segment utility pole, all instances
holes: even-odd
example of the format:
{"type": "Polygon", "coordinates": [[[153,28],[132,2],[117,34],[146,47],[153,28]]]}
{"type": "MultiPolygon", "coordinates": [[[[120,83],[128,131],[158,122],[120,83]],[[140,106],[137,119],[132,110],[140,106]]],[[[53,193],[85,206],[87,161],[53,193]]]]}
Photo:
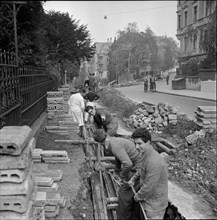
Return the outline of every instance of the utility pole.
{"type": "Polygon", "coordinates": [[[9,9],[12,10],[13,13],[14,33],[15,50],[16,63],[17,67],[19,63],[18,62],[18,47],[17,32],[17,13],[19,10],[22,4],[26,4],[26,2],[20,1],[1,1],[1,3],[6,4],[9,9]],[[13,8],[14,9],[11,9],[8,5],[8,4],[12,4],[13,8]],[[16,4],[20,5],[17,9],[16,11],[16,4]]]}

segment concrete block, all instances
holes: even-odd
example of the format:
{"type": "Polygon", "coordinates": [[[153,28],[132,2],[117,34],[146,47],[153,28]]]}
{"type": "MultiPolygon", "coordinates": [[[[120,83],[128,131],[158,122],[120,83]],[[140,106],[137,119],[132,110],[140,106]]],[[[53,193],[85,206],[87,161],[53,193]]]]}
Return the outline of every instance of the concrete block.
{"type": "Polygon", "coordinates": [[[36,187],[32,187],[34,188],[31,188],[26,196],[24,195],[18,195],[0,196],[0,211],[14,211],[19,213],[23,213],[27,211],[28,207],[28,204],[31,199],[31,201],[35,200],[35,197],[37,188],[36,187]]]}
{"type": "Polygon", "coordinates": [[[32,170],[33,164],[32,160],[31,162],[30,160],[30,165],[24,169],[18,169],[4,170],[0,170],[0,183],[3,182],[19,183],[23,182],[26,177],[29,170],[32,170]]]}
{"type": "Polygon", "coordinates": [[[56,207],[56,208],[54,212],[51,212],[45,211],[45,217],[50,218],[52,218],[58,216],[59,212],[59,206],[58,205],[54,207],[56,207]]]}
{"type": "Polygon", "coordinates": [[[52,178],[54,182],[55,181],[59,181],[61,180],[63,175],[63,171],[61,170],[49,170],[51,169],[47,170],[44,172],[34,172],[35,176],[48,177],[52,178]]]}
{"type": "Polygon", "coordinates": [[[18,213],[13,211],[1,211],[0,214],[0,219],[3,220],[32,220],[32,216],[33,206],[32,208],[33,203],[31,200],[28,204],[28,206],[26,212],[22,213],[18,213]]]}
{"type": "Polygon", "coordinates": [[[48,151],[44,150],[40,152],[42,156],[47,157],[51,157],[55,156],[60,157],[64,157],[68,155],[67,152],[68,151],[58,150],[46,150],[48,151]]]}
{"type": "Polygon", "coordinates": [[[45,205],[44,209],[46,213],[47,212],[55,212],[56,208],[57,210],[56,206],[58,205],[45,205]]]}
{"type": "Polygon", "coordinates": [[[38,186],[37,189],[38,191],[49,192],[55,192],[59,189],[59,185],[57,183],[53,183],[49,188],[49,186],[45,186],[41,187],[43,186],[38,186]]]}
{"type": "Polygon", "coordinates": [[[61,202],[61,198],[60,193],[52,192],[47,192],[46,195],[46,205],[56,205],[60,203],[61,202]]]}
{"type": "Polygon", "coordinates": [[[29,190],[34,186],[34,178],[32,174],[28,174],[26,178],[22,183],[7,183],[9,182],[0,183],[0,194],[1,196],[10,195],[27,195],[29,190]]]}
{"type": "Polygon", "coordinates": [[[43,207],[46,203],[46,192],[40,192],[42,191],[36,193],[36,197],[34,201],[34,206],[36,206],[43,207]]]}
{"type": "Polygon", "coordinates": [[[24,148],[25,148],[31,137],[31,133],[32,129],[28,126],[4,126],[0,131],[0,138],[1,136],[0,143],[0,154],[16,155],[20,155],[24,148]]]}
{"type": "Polygon", "coordinates": [[[38,186],[51,186],[53,183],[53,179],[49,177],[43,177],[35,176],[35,182],[37,185],[38,186]]]}
{"type": "Polygon", "coordinates": [[[27,145],[23,150],[22,154],[18,155],[19,156],[7,155],[0,155],[0,170],[9,169],[24,169],[29,166],[31,159],[32,161],[32,157],[33,149],[34,149],[36,145],[36,141],[34,137],[32,137],[29,141],[27,145]]]}

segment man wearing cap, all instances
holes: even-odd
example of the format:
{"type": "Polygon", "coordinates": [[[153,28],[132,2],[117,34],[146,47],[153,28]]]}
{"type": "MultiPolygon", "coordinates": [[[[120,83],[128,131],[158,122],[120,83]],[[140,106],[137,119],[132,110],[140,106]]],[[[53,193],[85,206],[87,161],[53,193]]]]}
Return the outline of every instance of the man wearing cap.
{"type": "Polygon", "coordinates": [[[108,112],[104,110],[101,112],[97,110],[91,106],[87,106],[85,109],[85,112],[89,113],[90,116],[90,122],[94,124],[97,129],[104,129],[104,130],[109,136],[113,136],[117,134],[118,125],[118,121],[108,112]]]}
{"type": "Polygon", "coordinates": [[[131,178],[140,167],[140,157],[139,153],[135,147],[135,144],[129,139],[118,137],[108,137],[106,133],[102,129],[98,129],[93,135],[94,140],[99,143],[103,146],[105,151],[114,155],[115,159],[115,172],[119,177],[119,182],[122,184],[118,192],[118,202],[117,215],[117,219],[127,219],[131,220],[132,208],[133,210],[132,203],[133,199],[131,194],[128,193],[131,189],[127,183],[123,184],[131,178]]]}

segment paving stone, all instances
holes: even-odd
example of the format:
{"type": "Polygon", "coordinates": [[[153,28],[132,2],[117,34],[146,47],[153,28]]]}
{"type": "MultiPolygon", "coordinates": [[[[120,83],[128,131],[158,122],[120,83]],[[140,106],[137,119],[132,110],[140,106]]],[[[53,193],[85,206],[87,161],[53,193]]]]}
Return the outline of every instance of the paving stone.
{"type": "Polygon", "coordinates": [[[12,211],[1,211],[0,214],[0,219],[3,220],[32,220],[32,213],[33,209],[32,207],[33,203],[31,200],[28,204],[27,211],[23,213],[19,213],[12,211]]]}
{"type": "Polygon", "coordinates": [[[53,179],[49,177],[45,177],[35,176],[35,181],[38,187],[39,186],[51,186],[53,183],[53,179]]]}
{"type": "Polygon", "coordinates": [[[16,195],[18,196],[12,195],[4,196],[0,196],[0,211],[14,211],[19,213],[23,213],[27,211],[28,207],[28,204],[31,199],[31,201],[35,200],[36,193],[37,189],[38,188],[34,187],[29,190],[27,195],[16,195]]]}
{"type": "Polygon", "coordinates": [[[59,185],[57,183],[53,183],[50,187],[48,186],[46,187],[45,185],[44,187],[38,186],[37,189],[38,191],[51,192],[55,192],[59,189],[59,185]]]}
{"type": "Polygon", "coordinates": [[[0,194],[1,196],[8,195],[27,195],[29,190],[34,186],[34,178],[32,174],[28,174],[26,178],[22,183],[7,183],[9,182],[0,183],[0,194]]]}
{"type": "Polygon", "coordinates": [[[0,138],[1,136],[0,143],[0,154],[16,155],[20,155],[24,148],[25,148],[31,137],[31,133],[32,129],[28,126],[4,126],[0,131],[0,138]]]}
{"type": "Polygon", "coordinates": [[[59,212],[59,206],[57,205],[55,210],[56,211],[52,212],[45,211],[45,217],[50,218],[58,216],[59,212]]]}
{"type": "Polygon", "coordinates": [[[46,203],[46,192],[40,192],[42,191],[38,192],[37,191],[36,198],[34,201],[34,206],[38,206],[41,207],[45,205],[46,203]]]}
{"type": "Polygon", "coordinates": [[[3,182],[9,182],[16,183],[20,183],[24,181],[27,175],[29,169],[31,169],[32,171],[33,163],[34,162],[30,161],[30,165],[24,169],[18,169],[4,170],[0,170],[0,183],[3,182]]]}

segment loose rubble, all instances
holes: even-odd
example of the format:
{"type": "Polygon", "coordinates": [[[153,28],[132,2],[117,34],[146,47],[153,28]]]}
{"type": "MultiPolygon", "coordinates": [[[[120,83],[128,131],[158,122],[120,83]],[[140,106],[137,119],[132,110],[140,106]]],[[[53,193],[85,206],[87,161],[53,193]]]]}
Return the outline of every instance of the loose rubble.
{"type": "Polygon", "coordinates": [[[150,131],[157,133],[162,133],[162,130],[170,124],[175,125],[177,124],[177,115],[181,113],[177,107],[172,107],[170,104],[161,102],[156,105],[151,106],[144,103],[141,104],[139,108],[135,110],[133,114],[130,116],[128,121],[127,122],[127,126],[130,127],[135,128],[144,127],[148,129],[150,131]]]}

